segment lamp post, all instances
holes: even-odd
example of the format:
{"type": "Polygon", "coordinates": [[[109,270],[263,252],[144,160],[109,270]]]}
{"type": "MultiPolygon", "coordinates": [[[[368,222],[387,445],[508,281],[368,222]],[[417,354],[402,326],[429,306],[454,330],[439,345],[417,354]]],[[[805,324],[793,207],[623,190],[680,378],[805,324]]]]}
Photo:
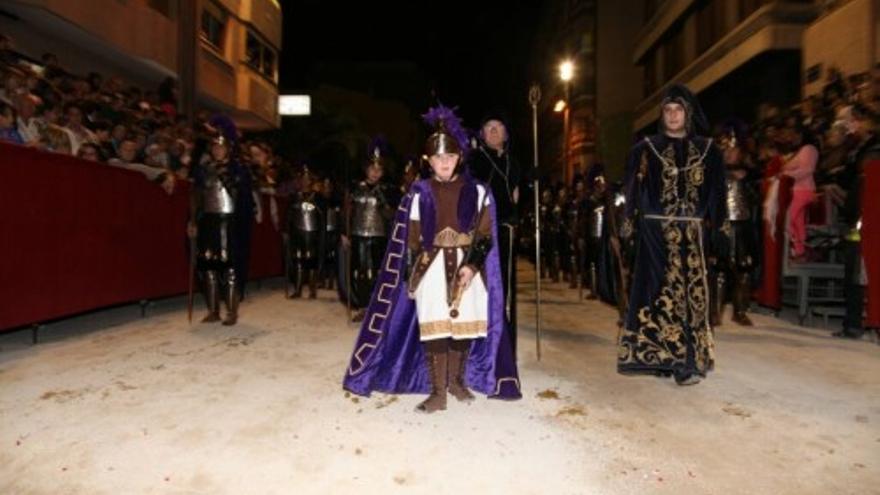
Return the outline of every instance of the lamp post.
{"type": "Polygon", "coordinates": [[[570,60],[564,60],[559,67],[559,75],[564,84],[565,90],[564,125],[563,134],[563,154],[564,180],[567,185],[571,180],[571,173],[569,165],[569,142],[570,120],[571,97],[570,96],[570,82],[573,78],[574,66],[570,60]]]}

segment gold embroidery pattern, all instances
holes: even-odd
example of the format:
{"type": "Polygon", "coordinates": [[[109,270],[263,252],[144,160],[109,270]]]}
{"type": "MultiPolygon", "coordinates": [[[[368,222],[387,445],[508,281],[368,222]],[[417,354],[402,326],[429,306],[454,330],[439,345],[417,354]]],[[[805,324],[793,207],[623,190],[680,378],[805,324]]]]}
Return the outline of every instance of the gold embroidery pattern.
{"type": "Polygon", "coordinates": [[[487,321],[454,322],[450,320],[440,320],[436,321],[420,323],[419,328],[422,340],[429,340],[442,337],[465,338],[470,338],[485,337],[487,334],[488,325],[487,321]]]}
{"type": "Polygon", "coordinates": [[[732,223],[727,219],[725,219],[722,224],[720,230],[722,234],[729,239],[730,238],[732,237],[733,233],[732,223]]]}
{"type": "MultiPolygon", "coordinates": [[[[707,312],[706,270],[702,242],[702,224],[690,221],[661,220],[661,224],[667,259],[667,266],[659,295],[652,303],[638,310],[638,331],[632,331],[624,328],[620,334],[619,363],[624,367],[649,368],[653,367],[672,368],[687,365],[688,344],[694,346],[694,361],[698,371],[704,372],[711,368],[714,357],[714,343],[706,316],[707,312]],[[692,337],[685,331],[685,326],[691,330],[692,337]],[[681,254],[684,245],[684,260],[681,254]]],[[[689,143],[686,165],[681,170],[676,166],[675,151],[671,144],[660,154],[648,140],[648,146],[661,163],[661,202],[666,216],[688,217],[697,214],[700,188],[704,181],[704,157],[693,143],[689,143]],[[679,177],[684,179],[684,195],[680,194],[679,177]]]]}
{"type": "MultiPolygon", "coordinates": [[[[382,309],[373,313],[371,318],[364,323],[368,331],[378,336],[374,343],[364,342],[353,354],[353,359],[349,369],[349,374],[353,376],[364,370],[366,358],[363,354],[376,348],[381,341],[383,334],[381,327],[383,321],[387,318],[391,308],[391,299],[394,289],[400,284],[401,274],[392,266],[396,263],[392,260],[401,258],[401,254],[405,248],[405,239],[403,233],[406,226],[403,222],[396,222],[392,234],[389,240],[389,253],[384,269],[393,276],[392,283],[384,283],[375,288],[375,296],[381,304],[382,309]]],[[[398,208],[399,211],[408,212],[409,204],[412,198],[411,192],[401,202],[398,208]]]]}

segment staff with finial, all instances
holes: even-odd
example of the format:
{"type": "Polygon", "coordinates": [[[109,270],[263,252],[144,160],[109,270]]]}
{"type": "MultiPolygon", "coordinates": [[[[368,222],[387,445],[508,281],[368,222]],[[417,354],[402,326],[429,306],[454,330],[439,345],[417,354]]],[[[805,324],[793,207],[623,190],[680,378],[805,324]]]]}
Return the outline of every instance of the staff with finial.
{"type": "Polygon", "coordinates": [[[536,292],[536,357],[540,362],[541,356],[541,281],[540,272],[541,268],[540,237],[540,190],[538,168],[539,164],[538,149],[538,139],[537,106],[541,98],[540,86],[536,83],[531,86],[529,93],[529,102],[532,108],[533,124],[533,142],[534,176],[534,189],[533,193],[534,197],[535,239],[535,270],[536,292]]]}

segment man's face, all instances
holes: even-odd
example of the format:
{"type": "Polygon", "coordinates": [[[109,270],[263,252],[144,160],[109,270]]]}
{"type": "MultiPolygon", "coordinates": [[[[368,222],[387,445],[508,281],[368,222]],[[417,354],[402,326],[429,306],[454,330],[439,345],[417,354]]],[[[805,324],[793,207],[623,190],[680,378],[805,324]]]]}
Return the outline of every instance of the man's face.
{"type": "Polygon", "coordinates": [[[18,100],[18,114],[23,120],[27,120],[31,118],[34,114],[36,110],[36,107],[33,101],[30,97],[23,97],[18,100]]]}
{"type": "Polygon", "coordinates": [[[228,149],[226,145],[218,143],[213,143],[211,149],[211,153],[212,157],[216,160],[221,161],[226,159],[228,154],[228,149]]]}
{"type": "Polygon", "coordinates": [[[90,161],[98,161],[99,158],[97,150],[94,146],[84,146],[80,148],[80,152],[79,154],[82,159],[90,161]]]}
{"type": "Polygon", "coordinates": [[[118,141],[122,140],[125,136],[127,130],[125,126],[121,124],[118,124],[113,127],[112,136],[114,140],[118,141]]]}
{"type": "Polygon", "coordinates": [[[740,164],[742,157],[742,153],[739,147],[728,147],[723,152],[723,158],[725,164],[740,164]]]}
{"type": "Polygon", "coordinates": [[[5,85],[8,94],[18,94],[18,89],[24,87],[24,82],[22,78],[14,74],[7,77],[5,85]]]}
{"type": "Polygon", "coordinates": [[[257,146],[252,146],[248,149],[253,162],[261,167],[268,166],[268,157],[261,147],[257,146]]]}
{"type": "Polygon", "coordinates": [[[367,168],[366,175],[367,181],[372,184],[378,183],[384,175],[384,171],[382,167],[377,165],[372,165],[367,168]]]}
{"type": "Polygon", "coordinates": [[[82,121],[82,113],[80,109],[76,107],[69,107],[66,113],[66,116],[68,123],[77,126],[81,125],[82,121]]]}
{"type": "Polygon", "coordinates": [[[11,109],[7,109],[4,111],[0,111],[0,128],[7,129],[5,128],[10,128],[14,126],[14,117],[13,113],[11,109]]]}
{"type": "Polygon", "coordinates": [[[862,138],[865,134],[866,128],[865,124],[861,118],[854,114],[850,114],[846,121],[846,125],[847,133],[858,138],[862,138]]]}
{"type": "Polygon", "coordinates": [[[684,107],[678,103],[671,102],[664,105],[662,111],[663,122],[667,133],[677,134],[685,132],[686,114],[684,107]]]}
{"type": "Polygon", "coordinates": [[[42,114],[42,118],[48,123],[53,124],[57,124],[59,119],[59,112],[57,108],[51,107],[45,109],[42,114]]]}
{"type": "Polygon", "coordinates": [[[137,145],[134,141],[130,140],[126,140],[120,145],[119,152],[119,156],[123,161],[128,162],[132,162],[135,160],[137,151],[137,145]]]}
{"type": "Polygon", "coordinates": [[[483,125],[482,130],[483,138],[487,145],[493,148],[500,149],[504,144],[507,138],[506,128],[502,122],[493,119],[488,121],[483,125]]]}

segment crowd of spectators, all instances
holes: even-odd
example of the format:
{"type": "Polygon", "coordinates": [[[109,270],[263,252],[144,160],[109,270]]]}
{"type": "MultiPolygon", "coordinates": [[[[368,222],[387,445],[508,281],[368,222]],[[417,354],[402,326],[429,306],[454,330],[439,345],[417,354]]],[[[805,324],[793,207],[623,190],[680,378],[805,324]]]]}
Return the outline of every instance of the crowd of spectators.
{"type": "MultiPolygon", "coordinates": [[[[53,53],[44,53],[39,61],[17,52],[10,37],[0,34],[0,140],[51,152],[73,155],[84,159],[139,171],[172,193],[176,181],[188,178],[191,157],[198,134],[212,115],[206,110],[198,111],[194,123],[178,113],[178,85],[174,78],[168,77],[161,81],[155,89],[145,90],[116,76],[107,77],[95,72],[80,74],[61,65],[53,53]]],[[[238,158],[251,166],[258,184],[264,189],[274,189],[282,163],[267,143],[243,138],[239,142],[238,158]]]]}

